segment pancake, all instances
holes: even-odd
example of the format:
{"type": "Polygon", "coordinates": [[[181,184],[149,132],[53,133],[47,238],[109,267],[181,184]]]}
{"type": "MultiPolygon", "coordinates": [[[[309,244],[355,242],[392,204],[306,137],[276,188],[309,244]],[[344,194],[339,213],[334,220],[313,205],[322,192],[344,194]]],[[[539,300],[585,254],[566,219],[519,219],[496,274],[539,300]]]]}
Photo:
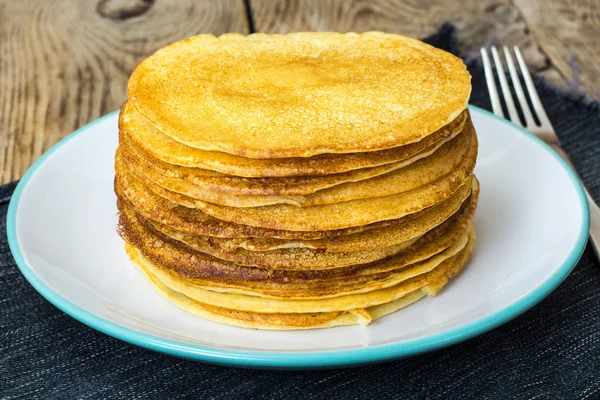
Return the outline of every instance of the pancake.
{"type": "Polygon", "coordinates": [[[478,199],[479,187],[476,179],[474,179],[469,197],[465,200],[463,191],[456,192],[447,199],[433,206],[399,220],[392,220],[387,226],[376,227],[360,232],[346,235],[342,235],[331,238],[306,240],[299,239],[295,240],[256,238],[235,239],[235,246],[254,251],[265,251],[283,248],[292,248],[301,247],[319,249],[332,252],[339,251],[356,251],[367,250],[391,245],[415,237],[420,233],[427,231],[440,224],[455,213],[463,212],[474,213],[478,199]]]}
{"type": "MultiPolygon", "coordinates": [[[[119,150],[129,163],[133,164],[140,168],[146,176],[159,184],[161,179],[166,182],[163,187],[176,191],[178,186],[190,187],[189,196],[207,200],[210,193],[223,194],[235,196],[294,196],[311,194],[317,191],[345,183],[356,182],[382,175],[407,166],[432,154],[448,141],[455,138],[460,132],[446,138],[439,140],[413,156],[404,160],[376,167],[360,169],[336,174],[316,176],[297,176],[277,178],[247,178],[230,175],[198,168],[183,167],[167,163],[155,158],[139,147],[125,134],[121,133],[119,137],[119,150]],[[200,191],[201,195],[194,195],[194,190],[200,191]]],[[[186,194],[184,190],[180,193],[186,194]]]]}
{"type": "Polygon", "coordinates": [[[139,261],[146,269],[166,286],[198,302],[232,310],[262,313],[315,313],[345,311],[371,307],[391,302],[417,290],[424,290],[430,294],[436,294],[447,281],[459,272],[469,259],[474,249],[475,233],[471,229],[466,246],[456,254],[444,260],[428,272],[416,276],[403,281],[396,285],[368,292],[324,298],[312,299],[284,299],[266,298],[233,293],[224,293],[207,290],[192,284],[180,278],[176,279],[170,274],[148,262],[140,256],[139,261]],[[432,288],[426,288],[431,284],[432,288]]]}
{"type": "Polygon", "coordinates": [[[180,231],[196,235],[203,235],[226,238],[246,238],[250,237],[267,238],[309,240],[330,238],[363,232],[371,229],[384,227],[402,223],[419,215],[419,213],[414,213],[395,220],[381,221],[373,224],[336,230],[320,231],[292,231],[255,227],[219,220],[197,209],[193,209],[178,205],[156,194],[148,189],[126,171],[117,172],[115,183],[115,192],[118,198],[131,202],[138,213],[151,220],[165,224],[180,231]]]}
{"type": "Polygon", "coordinates": [[[235,256],[240,253],[257,252],[271,252],[275,255],[280,254],[286,250],[296,250],[303,249],[315,251],[319,253],[330,252],[355,252],[379,249],[415,239],[439,225],[451,217],[457,219],[464,213],[473,214],[477,203],[478,195],[478,186],[475,179],[469,197],[465,200],[462,192],[453,195],[439,204],[422,211],[416,216],[407,220],[381,228],[375,228],[355,234],[339,236],[334,238],[310,240],[294,240],[247,238],[218,238],[202,235],[190,235],[157,222],[149,221],[147,222],[153,229],[202,251],[223,258],[235,256]],[[226,253],[226,256],[219,256],[218,253],[226,253]]]}
{"type": "Polygon", "coordinates": [[[126,207],[120,214],[119,232],[125,241],[138,249],[142,255],[155,265],[195,284],[215,290],[232,291],[243,293],[251,292],[256,295],[268,297],[273,296],[296,296],[303,297],[316,295],[319,288],[327,293],[344,290],[352,285],[359,284],[362,290],[375,282],[388,279],[391,274],[410,265],[430,258],[457,244],[471,224],[472,214],[464,213],[456,220],[452,219],[427,233],[403,252],[393,257],[371,263],[330,269],[284,270],[265,269],[241,266],[231,262],[225,261],[195,250],[159,233],[155,234],[137,221],[126,207]]]}
{"type": "MultiPolygon", "coordinates": [[[[146,164],[138,161],[135,157],[126,157],[127,153],[120,148],[116,157],[117,163],[123,162],[131,174],[146,184],[151,182],[169,191],[181,194],[187,197],[229,207],[255,207],[279,204],[287,204],[306,207],[315,205],[330,204],[364,198],[373,197],[374,192],[378,197],[404,192],[436,180],[449,173],[460,165],[472,146],[476,146],[476,136],[472,125],[469,121],[463,132],[454,139],[442,145],[439,149],[429,156],[404,167],[373,178],[350,183],[340,184],[302,196],[266,196],[238,195],[211,190],[194,184],[186,180],[167,177],[157,172],[146,164]]],[[[477,155],[474,150],[469,156],[477,155]]]]}
{"type": "Polygon", "coordinates": [[[423,290],[418,290],[408,294],[392,302],[364,310],[369,315],[367,319],[352,311],[304,314],[274,313],[269,314],[245,312],[218,307],[198,302],[186,296],[171,289],[150,273],[139,260],[137,253],[131,246],[127,246],[127,252],[157,291],[172,303],[190,313],[214,322],[246,328],[269,330],[292,330],[326,328],[337,326],[358,324],[367,325],[374,320],[394,312],[417,301],[426,295],[423,290]]]}
{"type": "MultiPolygon", "coordinates": [[[[400,193],[381,197],[365,198],[340,203],[301,207],[284,204],[259,207],[238,208],[218,205],[191,198],[165,189],[142,177],[144,185],[148,186],[152,191],[176,204],[191,208],[197,208],[218,219],[258,227],[290,231],[335,230],[366,225],[385,220],[397,219],[432,206],[442,201],[461,188],[470,188],[476,154],[472,154],[463,160],[460,166],[449,174],[428,184],[400,193]]],[[[122,175],[121,167],[117,161],[117,175],[122,175]]],[[[365,189],[376,193],[375,188],[370,187],[365,189]]],[[[477,153],[475,148],[472,153],[477,153]]]]}
{"type": "MultiPolygon", "coordinates": [[[[433,270],[445,260],[453,256],[465,248],[468,241],[468,233],[464,232],[459,238],[448,247],[426,258],[423,253],[418,250],[405,254],[401,257],[397,257],[393,269],[388,271],[346,278],[342,281],[316,280],[290,284],[286,283],[282,285],[263,283],[257,284],[252,287],[238,287],[229,283],[204,281],[200,283],[196,280],[186,280],[187,283],[192,284],[196,287],[214,292],[240,294],[264,298],[305,300],[312,299],[322,299],[354,294],[369,292],[396,285],[401,282],[433,270]]],[[[164,269],[159,272],[161,276],[178,281],[182,277],[170,271],[164,269]]],[[[149,261],[140,253],[141,260],[149,261]]]]}
{"type": "Polygon", "coordinates": [[[141,114],[163,133],[179,142],[195,148],[255,158],[307,157],[323,153],[346,153],[382,150],[417,142],[454,120],[466,108],[471,89],[470,76],[461,59],[417,40],[397,35],[374,32],[359,34],[319,33],[313,32],[282,35],[253,34],[248,36],[229,34],[218,37],[201,35],[182,40],[161,49],[138,65],[129,79],[128,88],[129,100],[141,114]]]}
{"type": "Polygon", "coordinates": [[[328,252],[320,249],[298,248],[281,249],[263,252],[249,251],[242,249],[231,251],[215,246],[212,240],[208,241],[200,237],[182,234],[163,225],[159,227],[155,224],[150,224],[151,230],[155,233],[161,233],[161,238],[167,237],[183,243],[193,249],[203,253],[211,255],[220,259],[234,262],[238,265],[245,266],[252,266],[260,268],[283,269],[289,270],[320,269],[336,268],[358,264],[365,264],[400,253],[414,243],[419,237],[414,238],[395,244],[370,250],[347,252],[328,252]]]}
{"type": "MultiPolygon", "coordinates": [[[[205,181],[214,177],[222,177],[222,175],[213,173],[214,171],[232,176],[254,178],[295,177],[306,176],[307,181],[299,180],[295,187],[305,183],[310,186],[315,176],[332,175],[407,161],[431,147],[454,136],[462,131],[469,115],[468,109],[461,113],[456,119],[419,141],[408,145],[395,147],[387,150],[342,154],[325,154],[304,158],[255,159],[191,148],[175,141],[158,130],[136,111],[131,103],[125,102],[119,117],[119,128],[120,136],[125,141],[130,140],[132,146],[141,150],[172,167],[174,174],[191,174],[205,181]],[[198,168],[194,172],[186,171],[177,171],[176,166],[198,168]]],[[[344,178],[334,177],[336,181],[351,178],[350,174],[344,178]]],[[[276,193],[244,193],[239,194],[278,194],[276,193]]],[[[243,188],[250,186],[242,182],[243,188]]],[[[290,192],[289,194],[307,194],[290,192]]]]}

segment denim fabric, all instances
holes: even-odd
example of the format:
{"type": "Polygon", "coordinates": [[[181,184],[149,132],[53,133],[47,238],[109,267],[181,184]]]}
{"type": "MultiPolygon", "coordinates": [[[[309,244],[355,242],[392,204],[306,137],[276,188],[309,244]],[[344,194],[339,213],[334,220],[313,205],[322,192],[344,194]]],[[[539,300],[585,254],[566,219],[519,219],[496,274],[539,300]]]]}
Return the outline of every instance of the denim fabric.
{"type": "MultiPolygon", "coordinates": [[[[5,214],[14,183],[0,188],[0,349],[0,399],[185,399],[297,399],[547,399],[600,399],[600,266],[589,245],[575,270],[556,291],[534,308],[518,318],[493,331],[452,347],[411,358],[384,364],[339,370],[294,372],[240,369],[208,365],[167,356],[130,345],[90,329],[54,308],[30,287],[17,268],[9,251],[5,231],[5,214]]],[[[600,105],[557,90],[538,79],[541,97],[566,149],[596,199],[600,199],[600,105]]],[[[472,103],[490,109],[480,60],[466,60],[473,75],[472,103]]],[[[456,53],[456,42],[453,27],[446,25],[428,41],[456,53]]]]}

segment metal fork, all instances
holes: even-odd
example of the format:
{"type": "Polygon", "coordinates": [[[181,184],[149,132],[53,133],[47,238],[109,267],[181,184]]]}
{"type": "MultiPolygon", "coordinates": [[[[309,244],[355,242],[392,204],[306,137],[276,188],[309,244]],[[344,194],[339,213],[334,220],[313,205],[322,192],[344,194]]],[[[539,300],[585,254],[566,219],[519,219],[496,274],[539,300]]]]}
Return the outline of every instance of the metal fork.
{"type": "MultiPolygon", "coordinates": [[[[525,62],[518,47],[513,48],[528,94],[540,124],[536,124],[519,78],[518,72],[510,50],[505,46],[503,50],[504,55],[515,93],[525,120],[524,125],[520,120],[504,69],[502,61],[496,47],[490,48],[508,113],[508,120],[517,125],[529,131],[545,142],[575,170],[566,153],[561,149],[559,141],[543,107],[525,62]]],[[[494,78],[493,68],[487,50],[482,47],[481,52],[488,89],[494,114],[506,119],[502,109],[498,92],[494,78]]],[[[590,210],[590,238],[597,256],[600,260],[600,209],[584,187],[590,210]]]]}

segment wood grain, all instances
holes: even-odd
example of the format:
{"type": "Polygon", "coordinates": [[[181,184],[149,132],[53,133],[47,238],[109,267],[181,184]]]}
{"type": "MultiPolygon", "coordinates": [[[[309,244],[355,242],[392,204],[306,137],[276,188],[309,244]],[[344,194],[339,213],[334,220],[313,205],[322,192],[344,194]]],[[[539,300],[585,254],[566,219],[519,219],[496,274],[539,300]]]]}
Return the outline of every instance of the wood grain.
{"type": "Polygon", "coordinates": [[[380,30],[415,37],[423,37],[432,33],[444,20],[457,24],[459,47],[463,53],[476,56],[480,47],[488,44],[520,46],[527,62],[534,70],[565,89],[580,89],[591,98],[600,98],[600,5],[597,0],[557,0],[550,2],[543,0],[468,0],[464,1],[446,0],[356,0],[352,1],[338,0],[250,0],[252,14],[257,31],[276,33],[306,30],[326,31],[357,31],[380,30]]]}
{"type": "Polygon", "coordinates": [[[173,41],[199,33],[249,32],[249,16],[257,31],[275,33],[307,30],[356,31],[381,30],[419,37],[433,33],[442,21],[452,21],[458,26],[460,51],[475,55],[480,47],[487,44],[520,45],[530,65],[556,83],[582,89],[591,97],[600,99],[600,8],[597,0],[439,0],[107,0],[0,0],[0,184],[20,178],[33,161],[60,138],[86,123],[119,107],[125,98],[127,78],[136,65],[155,50],[173,41]],[[245,3],[252,9],[250,17],[246,12],[245,3]]]}
{"type": "Polygon", "coordinates": [[[48,148],[64,136],[84,124],[120,107],[126,96],[126,82],[134,67],[143,59],[160,47],[179,39],[200,33],[248,32],[247,18],[243,0],[210,1],[194,0],[169,1],[127,0],[76,1],[72,0],[36,0],[26,1],[0,0],[0,184],[20,178],[29,166],[48,148]]]}
{"type": "Polygon", "coordinates": [[[527,61],[539,70],[547,67],[545,55],[539,50],[535,39],[528,30],[527,26],[518,8],[508,0],[481,0],[477,1],[435,0],[357,0],[353,1],[339,0],[250,0],[251,8],[256,30],[260,32],[273,33],[285,33],[295,31],[319,31],[360,32],[375,30],[401,34],[418,38],[433,34],[439,25],[445,21],[451,21],[457,25],[460,50],[468,54],[476,54],[482,46],[491,43],[521,46],[527,61]]]}
{"type": "Polygon", "coordinates": [[[600,99],[600,2],[596,0],[569,0],[557,1],[535,0],[513,0],[519,7],[529,27],[553,65],[559,73],[569,81],[572,89],[579,89],[585,92],[592,98],[600,99]]]}

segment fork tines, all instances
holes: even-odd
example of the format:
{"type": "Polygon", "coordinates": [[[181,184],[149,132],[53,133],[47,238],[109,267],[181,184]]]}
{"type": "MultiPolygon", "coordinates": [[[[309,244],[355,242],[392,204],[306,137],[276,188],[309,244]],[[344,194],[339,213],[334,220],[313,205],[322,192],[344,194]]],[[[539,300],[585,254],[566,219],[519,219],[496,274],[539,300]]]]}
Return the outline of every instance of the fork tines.
{"type": "MultiPolygon", "coordinates": [[[[514,46],[513,51],[518,64],[518,71],[512,54],[505,45],[503,51],[506,62],[516,97],[524,118],[524,123],[519,116],[503,64],[502,59],[496,47],[491,47],[492,57],[508,115],[507,117],[503,111],[489,55],[487,49],[482,48],[481,52],[487,84],[494,113],[538,135],[554,130],[545,112],[524,59],[518,47],[514,46]],[[527,93],[533,107],[532,111],[519,77],[519,71],[527,88],[527,93]],[[535,120],[533,113],[534,111],[540,123],[538,125],[535,120]]],[[[549,140],[554,141],[554,137],[548,137],[549,140]]]]}

